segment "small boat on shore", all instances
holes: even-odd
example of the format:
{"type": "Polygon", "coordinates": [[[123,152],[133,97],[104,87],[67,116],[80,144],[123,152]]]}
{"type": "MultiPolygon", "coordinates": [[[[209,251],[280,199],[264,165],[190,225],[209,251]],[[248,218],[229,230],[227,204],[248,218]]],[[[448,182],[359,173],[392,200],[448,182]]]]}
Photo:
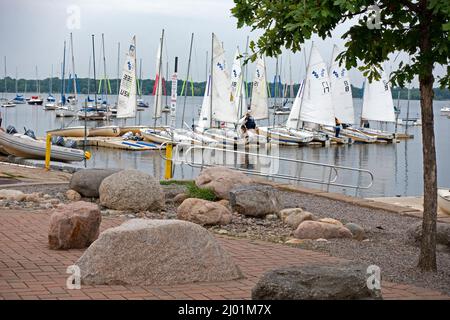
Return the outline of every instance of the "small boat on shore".
{"type": "Polygon", "coordinates": [[[118,126],[112,125],[110,126],[105,126],[99,127],[91,128],[90,127],[88,136],[91,137],[116,137],[120,135],[120,129],[118,126]]]}
{"type": "Polygon", "coordinates": [[[441,210],[447,214],[450,214],[450,190],[448,189],[438,189],[438,206],[441,210]]]}
{"type": "MultiPolygon", "coordinates": [[[[5,151],[13,156],[34,159],[45,159],[46,149],[46,145],[45,141],[36,140],[24,134],[9,134],[1,130],[0,133],[0,144],[5,151]]],[[[52,145],[50,158],[53,160],[64,161],[81,161],[90,156],[82,150],[52,145]]]]}
{"type": "MultiPolygon", "coordinates": [[[[69,127],[58,129],[47,131],[47,133],[52,135],[52,136],[73,137],[84,137],[85,131],[85,127],[83,126],[72,126],[74,127],[69,127]]],[[[86,134],[88,137],[90,129],[86,128],[87,131],[86,134]]]]}
{"type": "Polygon", "coordinates": [[[292,130],[288,128],[278,127],[274,128],[266,127],[258,127],[257,129],[259,134],[270,139],[271,142],[277,143],[281,145],[305,145],[310,142],[314,140],[314,135],[311,133],[307,133],[302,131],[292,130]]]}

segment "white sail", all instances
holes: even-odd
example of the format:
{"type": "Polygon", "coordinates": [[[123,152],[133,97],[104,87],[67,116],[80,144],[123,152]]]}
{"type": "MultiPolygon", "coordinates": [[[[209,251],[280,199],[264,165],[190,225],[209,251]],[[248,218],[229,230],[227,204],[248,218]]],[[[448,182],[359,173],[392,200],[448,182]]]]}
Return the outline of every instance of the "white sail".
{"type": "Polygon", "coordinates": [[[117,105],[117,118],[127,118],[136,116],[136,52],[136,48],[135,35],[132,40],[123,66],[117,105]]]}
{"type": "Polygon", "coordinates": [[[305,81],[302,81],[299,88],[292,107],[288,117],[288,119],[286,123],[286,127],[292,129],[298,129],[299,127],[299,117],[301,105],[302,89],[303,91],[305,81]]]}
{"type": "Polygon", "coordinates": [[[307,71],[307,75],[300,108],[300,119],[301,121],[324,125],[333,126],[335,125],[335,119],[330,87],[330,81],[327,69],[327,66],[316,47],[312,45],[307,71]]]}
{"type": "Polygon", "coordinates": [[[258,58],[256,64],[255,75],[254,73],[253,84],[252,97],[250,109],[252,115],[254,119],[259,120],[263,119],[267,119],[269,115],[268,110],[268,96],[266,78],[266,73],[265,62],[264,58],[258,58]]]}
{"type": "Polygon", "coordinates": [[[231,98],[236,106],[236,109],[239,110],[241,101],[240,100],[241,93],[242,87],[242,71],[240,59],[240,54],[238,48],[235,53],[234,59],[231,72],[231,98]]]}
{"type": "Polygon", "coordinates": [[[212,117],[214,120],[228,123],[237,123],[238,119],[238,111],[231,96],[231,81],[230,76],[226,68],[226,63],[225,52],[220,42],[213,33],[213,49],[212,72],[212,117]]]}
{"type": "Polygon", "coordinates": [[[374,80],[370,83],[369,81],[365,81],[362,112],[361,117],[362,120],[368,120],[390,122],[395,122],[395,117],[394,106],[390,86],[384,71],[382,71],[380,80],[374,80]]]}
{"type": "Polygon", "coordinates": [[[340,53],[338,47],[334,45],[331,64],[329,76],[330,76],[331,86],[332,99],[334,107],[335,117],[342,123],[351,124],[355,123],[354,111],[351,87],[348,71],[343,64],[339,67],[339,63],[336,59],[339,53],[340,53]]]}
{"type": "Polygon", "coordinates": [[[210,128],[211,120],[210,122],[211,117],[210,112],[210,76],[209,76],[206,84],[204,96],[201,108],[199,119],[197,126],[200,130],[202,130],[210,128]]]}
{"type": "Polygon", "coordinates": [[[161,44],[160,42],[157,53],[156,66],[155,70],[156,70],[155,84],[154,97],[154,116],[155,118],[159,118],[161,117],[162,105],[162,75],[164,74],[161,53],[161,44]]]}

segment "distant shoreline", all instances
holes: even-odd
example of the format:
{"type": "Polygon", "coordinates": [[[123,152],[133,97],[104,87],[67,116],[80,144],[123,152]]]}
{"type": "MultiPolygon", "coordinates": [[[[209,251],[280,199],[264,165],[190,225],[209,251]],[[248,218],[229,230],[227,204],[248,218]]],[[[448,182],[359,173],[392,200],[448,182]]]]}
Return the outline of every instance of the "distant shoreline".
{"type": "MultiPolygon", "coordinates": [[[[50,78],[40,80],[38,84],[35,79],[18,79],[17,87],[17,92],[21,93],[26,92],[43,92],[48,93],[50,88],[50,78]],[[37,89],[39,85],[40,90],[37,89]]],[[[197,82],[189,83],[187,96],[203,96],[205,88],[206,82],[197,82]]],[[[154,87],[154,79],[144,79],[138,87],[142,87],[142,95],[151,95],[154,87]]],[[[450,90],[446,89],[434,88],[435,95],[434,100],[450,100],[450,90]]],[[[88,78],[79,78],[77,82],[78,93],[84,94],[88,93],[88,78]]],[[[408,100],[407,88],[401,89],[395,86],[392,90],[393,99],[397,99],[400,90],[400,100],[408,100]]],[[[16,82],[14,78],[6,77],[7,85],[7,93],[16,93],[16,82]]],[[[57,78],[53,78],[52,85],[53,88],[52,93],[57,94],[61,93],[61,79],[57,78]]],[[[115,94],[117,91],[117,84],[120,82],[116,79],[109,79],[109,94],[115,94]]],[[[353,98],[363,98],[363,88],[359,88],[352,85],[352,92],[353,98]]],[[[410,93],[410,100],[420,100],[420,93],[418,88],[411,88],[410,93]]],[[[67,78],[65,81],[66,93],[72,92],[72,85],[67,78]]],[[[178,80],[178,95],[181,95],[184,81],[185,80],[178,80]]],[[[170,95],[171,87],[171,81],[166,81],[166,92],[170,95]]],[[[89,84],[90,88],[89,92],[93,94],[95,86],[92,79],[89,84]]],[[[269,83],[270,93],[271,97],[274,93],[274,87],[273,83],[269,83]]],[[[97,89],[100,94],[104,91],[103,87],[99,89],[100,80],[97,80],[97,89]]],[[[0,90],[4,91],[3,78],[0,82],[0,90]]],[[[294,84],[294,92],[298,92],[299,84],[294,84]]],[[[249,82],[247,87],[250,92],[251,82],[249,82]]],[[[285,83],[280,88],[278,92],[283,90],[285,83]]]]}

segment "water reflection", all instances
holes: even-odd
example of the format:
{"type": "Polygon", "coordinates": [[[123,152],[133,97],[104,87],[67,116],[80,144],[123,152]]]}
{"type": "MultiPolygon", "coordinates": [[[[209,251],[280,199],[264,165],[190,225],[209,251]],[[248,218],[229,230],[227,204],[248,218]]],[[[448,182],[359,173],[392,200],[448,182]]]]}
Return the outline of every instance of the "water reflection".
{"type": "MultiPolygon", "coordinates": [[[[357,144],[345,146],[315,147],[288,147],[279,149],[280,156],[294,159],[367,169],[374,173],[375,179],[373,187],[368,190],[357,190],[341,187],[331,187],[330,191],[343,192],[349,194],[361,196],[377,196],[418,195],[422,194],[422,162],[421,127],[410,127],[408,132],[416,137],[412,140],[403,140],[397,144],[383,144],[369,145],[357,144]]],[[[163,178],[164,162],[161,158],[158,151],[123,151],[100,148],[90,148],[93,157],[86,163],[88,167],[104,167],[137,168],[153,175],[158,179],[163,178]]],[[[46,131],[52,129],[70,125],[83,125],[84,123],[75,119],[63,118],[56,118],[53,111],[45,111],[40,106],[18,105],[14,108],[8,108],[2,111],[4,123],[13,125],[21,132],[24,127],[33,129],[37,136],[43,137],[46,131]]],[[[448,102],[436,101],[434,104],[438,178],[438,185],[450,187],[450,169],[448,165],[450,161],[450,120],[440,116],[439,111],[442,106],[447,106],[448,102]]],[[[293,177],[312,177],[316,179],[328,179],[329,170],[293,162],[288,165],[280,163],[278,170],[282,174],[293,177]]],[[[201,96],[187,99],[186,108],[186,123],[191,126],[191,118],[198,118],[198,107],[201,103],[201,96]]],[[[174,176],[178,179],[188,179],[198,175],[199,169],[184,165],[174,165],[174,176]]],[[[242,167],[257,169],[269,165],[251,156],[238,155],[233,161],[239,162],[242,167]]],[[[339,177],[349,184],[366,184],[369,180],[364,174],[352,172],[345,172],[339,177]]],[[[144,111],[139,112],[137,119],[128,119],[126,124],[153,124],[152,113],[152,107],[144,111]]],[[[411,101],[410,117],[416,117],[419,113],[419,101],[411,101]]],[[[358,119],[362,103],[361,99],[354,99],[358,119]]],[[[101,121],[97,125],[123,124],[124,121],[101,121]]],[[[401,117],[406,118],[406,101],[401,101],[402,112],[401,117]]],[[[319,185],[310,183],[302,183],[302,185],[318,188],[326,188],[319,185]]],[[[182,127],[181,111],[177,116],[177,126],[182,127]]],[[[273,119],[263,120],[261,124],[273,123],[273,119]]],[[[145,97],[146,101],[152,106],[152,97],[145,97]]],[[[282,123],[284,118],[276,119],[276,123],[282,123]]],[[[94,126],[95,122],[88,122],[88,126],[94,126]]],[[[404,127],[399,126],[399,131],[404,131],[404,127]]],[[[388,125],[387,129],[393,129],[393,125],[388,125]]],[[[179,106],[184,102],[181,97],[179,106]]],[[[164,117],[160,123],[165,123],[164,117]]],[[[116,101],[112,97],[109,101],[116,101]]]]}

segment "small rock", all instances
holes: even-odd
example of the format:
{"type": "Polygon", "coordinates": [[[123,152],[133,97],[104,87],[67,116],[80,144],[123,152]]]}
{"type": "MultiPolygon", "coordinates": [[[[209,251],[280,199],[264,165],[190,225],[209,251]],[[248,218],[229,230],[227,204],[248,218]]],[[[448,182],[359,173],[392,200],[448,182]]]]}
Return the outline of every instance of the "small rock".
{"type": "Polygon", "coordinates": [[[60,203],[59,199],[54,198],[49,200],[52,205],[56,205],[60,203]]]}
{"type": "Polygon", "coordinates": [[[358,224],[352,223],[348,223],[344,226],[348,229],[349,229],[352,234],[354,239],[361,241],[365,239],[366,238],[365,234],[365,230],[360,226],[358,224]]]}
{"type": "Polygon", "coordinates": [[[285,222],[285,219],[290,215],[296,213],[302,213],[303,211],[303,209],[301,208],[285,208],[287,209],[280,210],[278,213],[279,218],[284,222],[285,222]]]}
{"type": "Polygon", "coordinates": [[[294,232],[294,236],[299,239],[317,239],[322,238],[326,239],[335,238],[353,238],[352,233],[346,228],[342,226],[338,226],[334,224],[316,221],[307,221],[302,222],[294,232]]]}
{"type": "Polygon", "coordinates": [[[53,205],[51,203],[47,202],[43,203],[42,202],[39,206],[39,208],[44,209],[52,209],[53,207],[53,205]]]}
{"type": "Polygon", "coordinates": [[[276,214],[270,214],[265,217],[267,221],[268,220],[271,221],[278,220],[278,215],[276,214]]]}
{"type": "Polygon", "coordinates": [[[323,238],[319,238],[319,239],[314,240],[317,242],[328,242],[328,240],[323,238]]]}
{"type": "Polygon", "coordinates": [[[228,231],[224,229],[221,229],[217,231],[218,234],[222,234],[222,235],[230,233],[228,231]]]}
{"type": "Polygon", "coordinates": [[[21,201],[25,200],[26,196],[22,191],[17,190],[5,189],[1,189],[0,192],[0,199],[5,199],[11,201],[21,201]]]}
{"type": "Polygon", "coordinates": [[[26,195],[25,200],[25,201],[32,202],[36,202],[34,203],[40,202],[40,197],[39,193],[35,192],[34,193],[28,194],[26,195]]]}
{"type": "Polygon", "coordinates": [[[66,191],[66,198],[71,201],[79,201],[81,199],[81,195],[76,191],[72,189],[70,189],[66,191]]]}
{"type": "Polygon", "coordinates": [[[284,243],[289,244],[302,244],[306,242],[308,240],[303,239],[299,239],[293,238],[288,240],[284,243]]]}
{"type": "Polygon", "coordinates": [[[335,219],[329,218],[323,218],[318,220],[318,221],[321,222],[337,225],[335,226],[343,226],[343,223],[335,219]]]}
{"type": "Polygon", "coordinates": [[[173,199],[173,201],[175,204],[179,204],[181,203],[188,198],[190,197],[185,193],[179,193],[181,194],[177,194],[173,199]]]}
{"type": "Polygon", "coordinates": [[[231,221],[231,214],[229,210],[224,206],[216,202],[207,201],[207,200],[193,198],[189,198],[184,201],[177,209],[177,215],[178,219],[193,222],[202,225],[220,225],[229,224],[231,221]]]}
{"type": "Polygon", "coordinates": [[[45,200],[51,199],[52,197],[52,196],[48,194],[44,194],[43,197],[45,200]]]}
{"type": "Polygon", "coordinates": [[[278,195],[278,191],[269,186],[253,185],[248,185],[232,189],[230,192],[230,205],[232,209],[243,215],[257,217],[264,217],[269,214],[277,214],[281,208],[281,202],[278,195]]]}
{"type": "Polygon", "coordinates": [[[247,185],[252,183],[252,179],[247,176],[241,172],[224,167],[217,166],[219,167],[212,167],[204,169],[201,172],[195,180],[196,185],[199,187],[212,189],[217,197],[223,199],[229,199],[230,195],[230,191],[240,185],[247,185]]]}
{"type": "Polygon", "coordinates": [[[132,214],[127,214],[126,217],[132,219],[136,218],[136,216],[132,214]]]}
{"type": "Polygon", "coordinates": [[[285,218],[285,223],[295,229],[304,221],[309,220],[315,220],[315,216],[311,213],[306,211],[301,211],[293,212],[285,218]]]}

